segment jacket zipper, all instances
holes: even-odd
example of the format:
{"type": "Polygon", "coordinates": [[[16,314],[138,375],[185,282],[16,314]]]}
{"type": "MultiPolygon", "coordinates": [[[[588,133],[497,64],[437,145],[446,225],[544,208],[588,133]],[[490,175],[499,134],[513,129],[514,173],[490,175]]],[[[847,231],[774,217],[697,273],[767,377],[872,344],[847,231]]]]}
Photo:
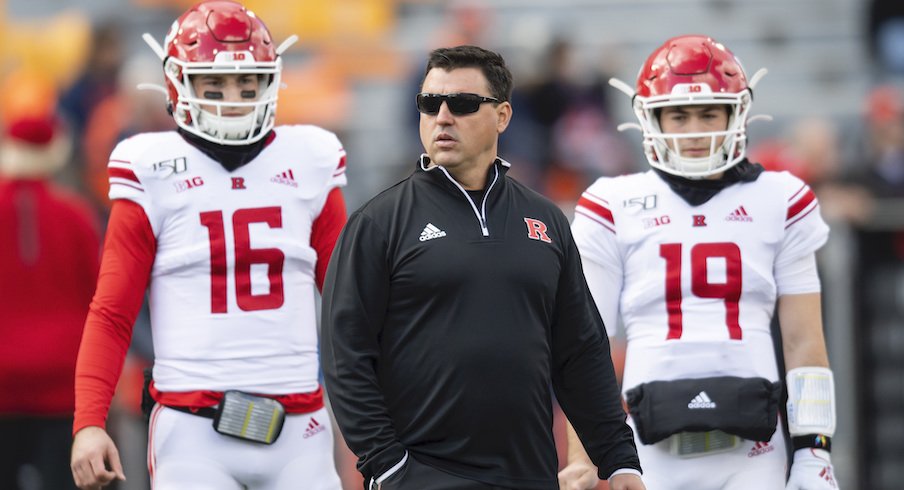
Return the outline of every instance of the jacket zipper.
{"type": "Polygon", "coordinates": [[[487,237],[489,236],[489,232],[486,217],[486,203],[488,196],[498,179],[499,175],[498,168],[494,165],[495,174],[493,180],[484,195],[482,201],[480,211],[465,189],[453,178],[451,176],[445,168],[439,167],[449,180],[460,190],[467,200],[475,214],[476,217],[481,228],[482,236],[487,237]]]}

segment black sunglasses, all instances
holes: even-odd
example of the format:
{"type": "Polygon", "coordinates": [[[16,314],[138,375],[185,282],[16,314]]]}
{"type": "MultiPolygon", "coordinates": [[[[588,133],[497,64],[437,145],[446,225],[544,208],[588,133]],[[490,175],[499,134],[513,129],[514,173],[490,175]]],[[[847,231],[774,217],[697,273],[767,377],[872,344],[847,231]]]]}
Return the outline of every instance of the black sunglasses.
{"type": "Polygon", "coordinates": [[[446,102],[449,109],[454,115],[461,115],[475,113],[480,109],[480,105],[487,102],[496,103],[500,103],[500,100],[492,97],[486,97],[471,93],[434,94],[432,93],[419,93],[416,97],[416,104],[419,112],[430,115],[435,115],[439,112],[443,102],[446,102]]]}

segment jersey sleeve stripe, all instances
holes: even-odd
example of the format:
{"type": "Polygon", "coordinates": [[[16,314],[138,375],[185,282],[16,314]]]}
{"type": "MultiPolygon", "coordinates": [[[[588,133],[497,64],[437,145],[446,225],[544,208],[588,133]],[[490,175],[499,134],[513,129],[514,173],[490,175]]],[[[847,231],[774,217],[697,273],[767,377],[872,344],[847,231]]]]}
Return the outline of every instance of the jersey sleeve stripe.
{"type": "Polygon", "coordinates": [[[591,198],[596,201],[598,201],[608,206],[610,204],[607,200],[600,197],[588,191],[586,191],[582,194],[591,198]]]}
{"type": "MultiPolygon", "coordinates": [[[[343,154],[340,159],[337,169],[344,169],[346,165],[346,156],[347,155],[343,154]]],[[[345,150],[341,150],[339,151],[343,151],[345,150]]]]}
{"type": "Polygon", "coordinates": [[[118,180],[110,179],[110,185],[120,185],[131,188],[137,190],[144,193],[144,189],[142,187],[125,182],[120,181],[118,180]]]}
{"type": "Polygon", "coordinates": [[[803,184],[788,200],[788,202],[791,202],[795,200],[803,191],[808,189],[807,185],[803,184]]]}
{"type": "Polygon", "coordinates": [[[613,225],[615,224],[613,214],[608,208],[589,199],[583,196],[577,202],[578,209],[582,207],[588,211],[595,214],[599,217],[604,219],[613,225]]]}
{"type": "Polygon", "coordinates": [[[785,227],[785,229],[800,221],[815,210],[818,207],[815,205],[808,210],[800,215],[795,219],[792,221],[787,223],[785,227]]]}
{"type": "Polygon", "coordinates": [[[808,188],[806,192],[802,197],[789,207],[786,218],[787,221],[795,217],[803,211],[812,203],[816,200],[816,197],[812,190],[808,188]]]}
{"type": "Polygon", "coordinates": [[[333,177],[337,177],[344,174],[345,173],[345,169],[344,167],[340,167],[333,173],[333,177]]]}
{"type": "Polygon", "coordinates": [[[131,165],[131,161],[129,161],[118,159],[110,159],[109,162],[119,163],[122,164],[131,165]]]}
{"type": "Polygon", "coordinates": [[[576,213],[586,217],[591,220],[599,224],[614,234],[617,234],[613,226],[608,223],[597,215],[577,207],[576,213]]]}
{"type": "Polygon", "coordinates": [[[140,185],[140,181],[136,175],[133,171],[128,169],[110,166],[108,169],[108,174],[111,179],[116,178],[128,180],[136,183],[140,185]]]}

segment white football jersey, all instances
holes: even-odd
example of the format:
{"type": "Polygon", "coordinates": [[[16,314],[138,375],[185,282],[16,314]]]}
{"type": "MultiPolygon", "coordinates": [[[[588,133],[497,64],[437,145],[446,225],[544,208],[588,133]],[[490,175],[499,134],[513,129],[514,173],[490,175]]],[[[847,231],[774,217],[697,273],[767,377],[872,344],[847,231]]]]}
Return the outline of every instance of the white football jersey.
{"type": "Polygon", "coordinates": [[[189,143],[176,132],[144,133],[122,141],[110,156],[110,199],[128,199],[143,207],[156,239],[156,256],[151,273],[149,302],[155,353],[154,381],[161,392],[234,389],[272,395],[314,392],[318,387],[318,344],[315,313],[315,273],[316,253],[310,244],[312,224],[319,215],[331,190],[345,185],[345,152],[334,134],[313,126],[282,126],[275,129],[276,136],[253,161],[231,172],[189,143]]]}
{"type": "MultiPolygon", "coordinates": [[[[817,250],[827,240],[828,228],[820,216],[817,201],[810,187],[787,172],[763,172],[756,181],[731,185],[700,206],[690,206],[652,171],[619,177],[599,179],[580,197],[572,230],[583,260],[605,271],[605,281],[589,279],[593,296],[618,295],[617,309],[628,340],[623,387],[627,390],[643,382],[726,375],[779,380],[770,329],[777,293],[774,271],[817,250]]],[[[614,310],[610,319],[603,315],[608,329],[616,323],[614,310]]]]}

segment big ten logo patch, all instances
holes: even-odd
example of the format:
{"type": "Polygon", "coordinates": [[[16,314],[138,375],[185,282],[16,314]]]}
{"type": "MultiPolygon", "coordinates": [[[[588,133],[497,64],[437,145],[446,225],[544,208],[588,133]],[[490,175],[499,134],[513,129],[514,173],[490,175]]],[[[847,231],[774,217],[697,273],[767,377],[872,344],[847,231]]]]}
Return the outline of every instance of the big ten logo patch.
{"type": "Polygon", "coordinates": [[[664,215],[659,217],[655,217],[643,218],[642,221],[644,229],[648,229],[654,227],[670,224],[671,220],[668,215],[664,215]]]}
{"type": "Polygon", "coordinates": [[[191,178],[182,180],[174,183],[173,184],[177,192],[181,193],[182,192],[204,185],[204,181],[200,176],[196,176],[191,178]]]}

